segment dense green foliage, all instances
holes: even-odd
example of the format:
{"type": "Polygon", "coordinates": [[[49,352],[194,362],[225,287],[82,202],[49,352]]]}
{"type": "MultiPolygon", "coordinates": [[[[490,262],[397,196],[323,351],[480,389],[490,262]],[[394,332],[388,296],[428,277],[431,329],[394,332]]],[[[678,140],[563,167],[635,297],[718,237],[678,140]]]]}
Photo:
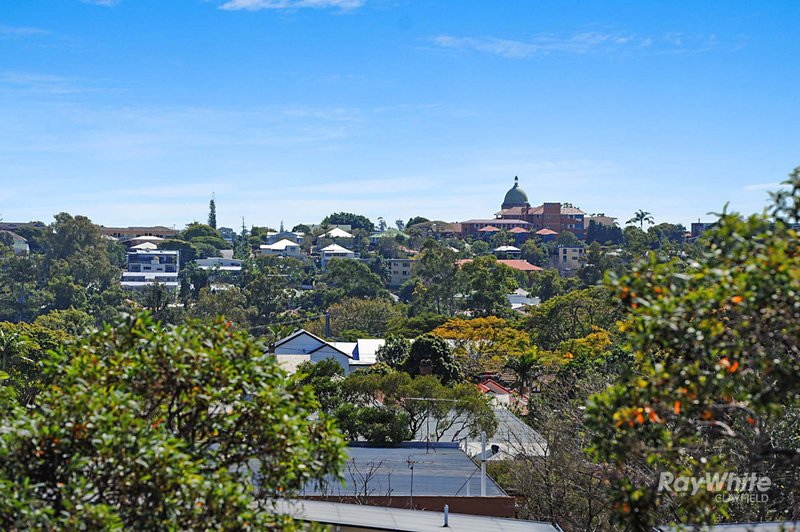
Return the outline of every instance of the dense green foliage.
{"type": "Polygon", "coordinates": [[[269,497],[297,491],[308,481],[337,471],[342,463],[341,440],[326,416],[310,420],[318,405],[310,389],[290,386],[272,358],[264,354],[262,347],[218,321],[213,324],[161,328],[145,315],[132,316],[59,349],[56,355],[44,360],[43,387],[32,410],[21,408],[6,394],[0,395],[3,432],[0,437],[0,522],[5,529],[16,528],[260,529],[277,524],[269,509],[269,497]]]}
{"type": "Polygon", "coordinates": [[[724,212],[715,229],[706,235],[709,244],[700,261],[684,264],[678,261],[659,262],[654,254],[612,284],[631,316],[622,326],[636,359],[616,385],[591,399],[588,420],[596,432],[592,448],[595,457],[608,462],[621,473],[613,481],[612,492],[619,521],[635,528],[643,528],[663,518],[692,523],[713,523],[735,514],[738,520],[795,519],[795,484],[784,480],[784,470],[797,462],[797,425],[791,421],[800,405],[800,357],[800,311],[797,303],[800,290],[799,236],[792,224],[800,222],[800,168],[791,175],[790,189],[775,194],[771,220],[765,216],[742,217],[724,212]],[[767,503],[756,506],[721,500],[710,490],[689,493],[657,490],[659,471],[687,476],[704,477],[706,473],[730,471],[747,474],[755,471],[774,479],[767,503]]]}

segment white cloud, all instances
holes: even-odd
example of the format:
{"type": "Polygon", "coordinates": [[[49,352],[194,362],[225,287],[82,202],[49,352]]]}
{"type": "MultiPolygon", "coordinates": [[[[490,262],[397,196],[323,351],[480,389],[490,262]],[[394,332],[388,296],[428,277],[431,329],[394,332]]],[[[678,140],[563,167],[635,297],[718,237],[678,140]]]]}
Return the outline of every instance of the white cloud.
{"type": "Polygon", "coordinates": [[[588,31],[575,33],[568,35],[540,34],[526,41],[506,39],[486,36],[476,37],[461,37],[446,35],[435,36],[430,41],[443,48],[478,51],[508,58],[524,58],[555,53],[582,54],[605,52],[627,48],[652,49],[661,52],[678,53],[696,51],[706,51],[716,46],[717,41],[715,36],[699,36],[694,39],[682,34],[668,33],[659,38],[619,32],[588,31]]]}
{"type": "Polygon", "coordinates": [[[48,74],[25,72],[4,71],[6,72],[0,72],[0,92],[7,91],[26,91],[35,93],[58,94],[71,94],[85,91],[77,87],[72,79],[48,74]]]}
{"type": "Polygon", "coordinates": [[[40,36],[49,34],[49,31],[33,27],[11,26],[0,24],[0,38],[18,38],[40,36]]]}
{"type": "Polygon", "coordinates": [[[760,183],[747,185],[742,188],[746,192],[772,191],[774,191],[784,186],[786,186],[781,183],[774,182],[772,183],[760,183]]]}
{"type": "Polygon", "coordinates": [[[228,10],[245,10],[250,11],[265,10],[269,9],[273,10],[305,8],[337,8],[344,11],[356,9],[364,5],[365,0],[228,0],[220,6],[221,9],[228,10]]]}
{"type": "Polygon", "coordinates": [[[84,3],[98,5],[108,7],[112,7],[118,4],[122,0],[80,0],[84,3]]]}

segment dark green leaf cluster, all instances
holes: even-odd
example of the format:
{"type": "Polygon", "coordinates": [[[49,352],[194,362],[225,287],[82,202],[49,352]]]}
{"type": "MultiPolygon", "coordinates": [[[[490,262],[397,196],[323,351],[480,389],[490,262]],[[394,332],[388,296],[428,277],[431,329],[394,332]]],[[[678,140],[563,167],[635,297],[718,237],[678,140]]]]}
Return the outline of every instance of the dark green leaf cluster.
{"type": "Polygon", "coordinates": [[[226,529],[263,529],[280,523],[270,512],[269,499],[299,490],[305,483],[337,472],[342,464],[342,440],[327,416],[313,415],[319,408],[310,388],[291,385],[264,348],[220,321],[211,324],[161,327],[144,314],[126,318],[61,349],[45,362],[44,386],[32,411],[18,408],[3,395],[0,450],[0,527],[7,529],[29,528],[226,529]]]}

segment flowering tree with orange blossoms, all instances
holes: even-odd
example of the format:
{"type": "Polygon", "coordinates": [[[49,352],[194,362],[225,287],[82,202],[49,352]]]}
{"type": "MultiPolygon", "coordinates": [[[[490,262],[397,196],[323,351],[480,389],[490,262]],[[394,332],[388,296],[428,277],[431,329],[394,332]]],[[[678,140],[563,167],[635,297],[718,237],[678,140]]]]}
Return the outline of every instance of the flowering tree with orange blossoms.
{"type": "Polygon", "coordinates": [[[472,375],[489,372],[497,372],[512,358],[516,357],[532,349],[530,335],[513,327],[504,319],[494,316],[467,319],[455,317],[433,330],[431,334],[452,341],[454,354],[465,374],[472,375]]]}
{"type": "Polygon", "coordinates": [[[629,275],[609,282],[630,314],[620,327],[635,354],[635,361],[620,381],[589,401],[586,418],[593,435],[592,457],[607,466],[618,523],[636,531],[667,522],[700,524],[736,520],[796,519],[800,516],[793,500],[798,495],[793,473],[800,461],[800,428],[795,421],[800,411],[800,242],[795,224],[800,220],[800,168],[796,168],[782,190],[772,194],[772,206],[763,215],[746,217],[724,212],[715,227],[704,235],[708,247],[699,262],[660,262],[653,256],[635,266],[629,275]],[[769,488],[757,491],[758,500],[739,497],[734,485],[705,485],[700,489],[679,490],[663,479],[682,477],[705,478],[706,473],[756,474],[771,479],[769,488]]]}

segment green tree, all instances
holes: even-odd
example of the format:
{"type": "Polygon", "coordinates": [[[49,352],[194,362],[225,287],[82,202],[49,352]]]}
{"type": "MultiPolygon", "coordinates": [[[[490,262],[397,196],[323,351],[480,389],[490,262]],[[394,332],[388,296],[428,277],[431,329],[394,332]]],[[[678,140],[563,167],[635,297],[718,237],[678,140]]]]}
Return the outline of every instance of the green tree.
{"type": "Polygon", "coordinates": [[[338,362],[330,357],[315,363],[309,361],[301,363],[298,367],[294,377],[300,385],[311,387],[320,405],[321,411],[327,414],[332,414],[344,402],[340,382],[344,376],[344,370],[338,362]]]}
{"type": "Polygon", "coordinates": [[[653,224],[654,220],[651,213],[644,211],[640,209],[636,211],[631,219],[626,222],[626,224],[639,224],[641,230],[643,230],[644,223],[653,224]]]}
{"type": "Polygon", "coordinates": [[[45,364],[46,386],[37,398],[35,410],[12,407],[4,396],[0,417],[6,430],[0,432],[0,526],[5,529],[33,528],[38,529],[262,529],[292,526],[272,513],[269,498],[298,492],[306,483],[336,472],[343,465],[342,440],[327,416],[311,416],[318,406],[310,389],[291,386],[273,358],[246,335],[227,329],[223,323],[162,328],[143,315],[133,316],[66,347],[45,364]]]}
{"type": "Polygon", "coordinates": [[[537,239],[528,239],[523,244],[521,248],[523,258],[531,264],[541,267],[547,266],[549,259],[549,255],[546,248],[541,245],[537,239]]]}
{"type": "Polygon", "coordinates": [[[562,231],[558,236],[556,240],[557,246],[562,247],[579,247],[583,245],[575,235],[575,234],[569,231],[562,231]]]}
{"type": "MultiPolygon", "coordinates": [[[[800,363],[797,354],[800,326],[796,297],[800,288],[800,240],[794,226],[800,219],[800,167],[793,171],[787,188],[774,194],[770,212],[746,218],[723,212],[716,227],[706,233],[707,247],[700,260],[685,265],[676,259],[660,263],[653,254],[636,265],[631,274],[613,281],[611,285],[629,312],[623,329],[636,357],[632,366],[615,385],[592,398],[587,409],[587,421],[593,430],[593,456],[611,470],[611,493],[618,522],[631,529],[643,529],[655,523],[670,521],[700,525],[732,520],[741,522],[796,519],[796,484],[778,475],[799,458],[796,442],[800,436],[796,421],[800,406],[800,363]],[[754,470],[781,481],[768,492],[768,503],[756,505],[737,505],[709,490],[683,492],[657,489],[660,473],[705,478],[705,474],[728,473],[750,474],[754,470]]],[[[721,485],[716,492],[729,495],[730,485],[721,485]]]]}
{"type": "Polygon", "coordinates": [[[15,391],[13,395],[19,405],[25,406],[32,405],[42,385],[42,363],[49,358],[49,351],[59,349],[72,340],[73,336],[62,330],[48,328],[40,324],[18,323],[20,324],[0,323],[0,371],[5,372],[8,377],[0,386],[11,386],[15,391]]]}
{"type": "Polygon", "coordinates": [[[199,259],[213,257],[220,257],[221,255],[218,248],[211,244],[204,242],[193,241],[192,245],[197,251],[197,258],[199,259]]]}
{"type": "Polygon", "coordinates": [[[507,266],[498,262],[494,256],[486,256],[477,258],[462,266],[466,288],[466,299],[464,303],[465,308],[477,316],[488,316],[505,314],[510,305],[506,296],[517,288],[517,282],[511,269],[507,266]]]}
{"type": "Polygon", "coordinates": [[[590,244],[594,242],[598,242],[601,244],[608,244],[617,245],[623,243],[623,237],[622,230],[616,224],[611,226],[606,225],[599,223],[594,220],[590,220],[586,233],[586,243],[590,244]]]}
{"type": "Polygon", "coordinates": [[[387,298],[388,292],[384,289],[382,280],[370,270],[368,266],[356,260],[335,258],[329,261],[326,272],[322,278],[327,285],[337,291],[337,298],[387,298]]]}
{"type": "Polygon", "coordinates": [[[347,407],[340,411],[344,422],[349,422],[360,413],[370,416],[370,424],[379,426],[368,430],[374,434],[398,433],[401,419],[407,423],[404,439],[410,439],[409,434],[415,438],[439,441],[448,438],[452,441],[458,441],[466,437],[475,437],[485,430],[490,437],[497,429],[497,422],[488,399],[472,383],[457,383],[446,386],[434,375],[412,377],[403,372],[393,371],[385,374],[358,372],[352,373],[342,382],[344,397],[347,405],[353,405],[356,409],[347,407]],[[381,409],[390,411],[392,415],[377,416],[376,413],[360,410],[365,407],[373,407],[379,397],[382,404],[381,409]],[[385,418],[391,426],[391,430],[380,426],[385,418]]]}
{"type": "Polygon", "coordinates": [[[256,325],[264,325],[274,321],[278,314],[286,310],[289,298],[287,291],[287,283],[285,277],[271,269],[263,269],[256,272],[253,278],[246,283],[245,293],[247,297],[247,305],[255,310],[255,314],[253,320],[256,325]]]}
{"type": "Polygon", "coordinates": [[[323,225],[350,225],[352,229],[362,229],[368,232],[373,232],[375,228],[373,223],[366,216],[345,212],[337,212],[329,215],[324,218],[321,223],[323,225]]]}
{"type": "Polygon", "coordinates": [[[608,272],[621,273],[623,268],[621,262],[615,257],[610,256],[607,252],[602,249],[599,243],[595,241],[588,247],[583,266],[578,270],[577,275],[586,287],[597,285],[602,281],[605,273],[608,272]]]}
{"type": "Polygon", "coordinates": [[[686,233],[686,228],[681,224],[662,223],[648,228],[648,233],[652,233],[654,235],[654,239],[664,239],[673,243],[680,244],[684,242],[686,233]]]}
{"type": "Polygon", "coordinates": [[[635,226],[628,226],[623,230],[624,243],[627,250],[635,257],[640,257],[646,254],[650,249],[650,241],[647,233],[635,226]]]}
{"type": "Polygon", "coordinates": [[[410,349],[410,342],[404,338],[399,336],[391,336],[386,339],[386,343],[377,350],[377,361],[384,363],[394,369],[400,369],[409,355],[410,349]]]}
{"type": "Polygon", "coordinates": [[[159,243],[159,248],[165,250],[178,250],[180,253],[179,259],[181,269],[201,256],[201,253],[195,245],[187,241],[175,239],[167,239],[159,243]]]}
{"type": "Polygon", "coordinates": [[[454,314],[457,308],[455,298],[459,288],[458,267],[456,263],[456,257],[455,252],[429,238],[424,245],[421,251],[420,256],[414,263],[412,270],[420,281],[414,294],[414,302],[416,307],[421,310],[434,310],[437,314],[444,313],[454,314]]]}
{"type": "Polygon", "coordinates": [[[102,243],[102,237],[98,227],[92,223],[89,218],[79,215],[74,217],[67,213],[62,212],[56,215],[52,224],[48,227],[47,244],[49,251],[48,255],[51,260],[66,259],[90,249],[99,247],[102,243]]]}
{"type": "Polygon", "coordinates": [[[214,229],[218,228],[217,227],[216,210],[215,200],[212,198],[209,203],[208,226],[214,229]]]}
{"type": "Polygon", "coordinates": [[[63,331],[71,336],[80,336],[95,324],[95,319],[87,313],[81,310],[73,308],[69,308],[65,310],[55,310],[37,317],[33,324],[52,330],[56,330],[63,331]]]}
{"type": "Polygon", "coordinates": [[[221,238],[221,236],[215,228],[209,225],[196,222],[192,222],[182,231],[179,234],[179,238],[185,241],[191,241],[199,237],[210,237],[221,238]]]}
{"type": "Polygon", "coordinates": [[[248,307],[247,296],[243,290],[235,286],[228,286],[223,289],[214,290],[210,286],[200,289],[197,300],[189,306],[189,316],[204,320],[212,320],[217,317],[221,316],[238,328],[247,326],[251,314],[253,310],[248,307]]]}
{"type": "Polygon", "coordinates": [[[542,365],[535,348],[520,354],[509,359],[506,366],[515,374],[516,378],[515,386],[521,393],[528,393],[535,379],[542,372],[542,365]]]}
{"type": "Polygon", "coordinates": [[[155,320],[165,323],[172,323],[176,322],[179,315],[179,311],[174,305],[176,301],[175,295],[164,283],[154,282],[145,287],[143,291],[137,295],[137,299],[144,309],[148,310],[152,315],[155,320]]]}
{"type": "Polygon", "coordinates": [[[392,321],[389,325],[389,334],[400,336],[406,338],[413,338],[430,332],[439,326],[448,321],[449,317],[448,315],[437,314],[429,312],[424,312],[408,317],[401,317],[392,321]]]}
{"type": "Polygon", "coordinates": [[[409,219],[407,223],[405,223],[404,228],[404,229],[408,229],[415,225],[431,221],[429,219],[421,216],[414,216],[409,219]]]}
{"type": "Polygon", "coordinates": [[[42,265],[39,281],[50,295],[49,305],[41,310],[45,311],[54,309],[85,308],[88,301],[95,296],[117,285],[121,272],[109,259],[109,246],[97,227],[87,217],[78,215],[74,217],[66,213],[59,213],[49,228],[47,236],[49,250],[42,265]]]}
{"type": "Polygon", "coordinates": [[[479,240],[471,243],[471,251],[472,255],[477,257],[481,256],[488,255],[490,250],[489,244],[483,241],[479,240]]]}
{"type": "MultiPolygon", "coordinates": [[[[221,237],[213,236],[199,236],[191,239],[191,243],[198,247],[205,245],[206,246],[210,246],[216,250],[229,249],[231,245],[221,237]]],[[[218,254],[215,256],[219,256],[218,254]]]]}
{"type": "MultiPolygon", "coordinates": [[[[359,331],[363,333],[362,337],[380,338],[386,334],[390,323],[394,320],[402,318],[402,313],[395,305],[388,301],[382,300],[374,300],[355,298],[348,298],[330,306],[328,310],[330,316],[331,338],[343,338],[345,331],[359,331]]],[[[324,335],[325,326],[324,317],[305,325],[306,330],[320,336],[324,335]]]]}
{"type": "Polygon", "coordinates": [[[557,269],[553,268],[549,268],[539,272],[533,272],[532,281],[531,293],[539,298],[543,302],[548,300],[556,296],[563,295],[580,287],[579,279],[572,277],[561,277],[557,269]]]}
{"type": "Polygon", "coordinates": [[[11,254],[10,256],[0,258],[0,319],[13,322],[32,321],[39,314],[47,309],[51,304],[53,295],[41,286],[45,259],[40,255],[35,255],[28,257],[19,257],[11,254]]]}
{"type": "Polygon", "coordinates": [[[424,375],[426,371],[439,378],[443,383],[447,384],[456,382],[462,378],[459,366],[455,360],[451,349],[445,340],[437,336],[426,334],[415,339],[411,346],[408,356],[403,365],[403,370],[412,375],[424,375]]]}
{"type": "Polygon", "coordinates": [[[594,328],[611,329],[621,316],[621,310],[611,291],[601,285],[555,297],[539,305],[530,308],[526,326],[537,345],[548,350],[554,349],[563,341],[584,337],[593,332],[594,328]]]}
{"type": "Polygon", "coordinates": [[[359,406],[348,403],[344,403],[339,406],[335,414],[339,427],[352,441],[363,440],[380,447],[391,446],[413,438],[413,434],[410,430],[408,415],[400,410],[373,406],[359,406]]]}

